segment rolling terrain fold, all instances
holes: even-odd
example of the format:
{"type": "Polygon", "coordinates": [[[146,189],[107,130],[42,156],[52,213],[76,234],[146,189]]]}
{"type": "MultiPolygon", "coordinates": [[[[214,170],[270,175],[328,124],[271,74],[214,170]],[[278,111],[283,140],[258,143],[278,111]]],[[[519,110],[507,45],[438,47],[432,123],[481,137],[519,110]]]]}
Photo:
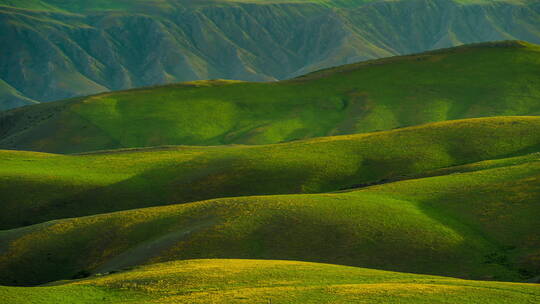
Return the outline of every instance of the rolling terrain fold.
{"type": "Polygon", "coordinates": [[[54,219],[87,215],[152,206],[234,196],[328,192],[418,176],[430,171],[479,161],[527,154],[540,151],[540,117],[499,117],[445,122],[375,133],[328,137],[272,145],[250,146],[239,145],[204,147],[169,147],[108,151],[77,155],[60,155],[32,152],[0,151],[0,194],[3,199],[0,209],[0,227],[7,229],[54,219]]]}
{"type": "Polygon", "coordinates": [[[473,164],[460,173],[402,181],[335,193],[224,198],[194,203],[131,210],[85,217],[58,220],[16,229],[0,231],[0,283],[6,285],[29,285],[70,278],[82,273],[90,273],[116,271],[137,265],[183,259],[206,258],[242,258],[298,260],[467,278],[517,281],[540,275],[540,241],[538,237],[540,209],[540,158],[536,153],[526,156],[473,164]]]}

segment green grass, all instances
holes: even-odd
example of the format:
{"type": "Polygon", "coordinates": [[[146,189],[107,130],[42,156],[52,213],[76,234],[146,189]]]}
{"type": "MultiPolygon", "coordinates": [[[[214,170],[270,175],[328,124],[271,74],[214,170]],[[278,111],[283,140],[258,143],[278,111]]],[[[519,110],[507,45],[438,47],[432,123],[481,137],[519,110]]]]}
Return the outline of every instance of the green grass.
{"type": "Polygon", "coordinates": [[[59,220],[17,229],[0,231],[0,283],[9,285],[34,284],[73,277],[82,271],[107,272],[137,265],[182,259],[205,258],[241,258],[302,260],[408,272],[443,275],[466,278],[520,281],[540,274],[540,239],[538,234],[540,211],[540,155],[533,154],[522,157],[470,165],[460,173],[403,181],[336,193],[225,198],[201,202],[133,210],[85,217],[59,220]]]}
{"type": "Polygon", "coordinates": [[[139,293],[135,294],[125,290],[114,290],[105,288],[89,286],[80,286],[66,285],[68,286],[24,288],[26,287],[8,287],[0,286],[0,297],[4,303],[11,304],[56,304],[60,303],[81,304],[108,303],[148,303],[143,300],[151,300],[139,293]]]}
{"type": "Polygon", "coordinates": [[[320,138],[272,145],[252,146],[234,145],[230,146],[192,147],[181,146],[101,152],[79,155],[61,155],[14,151],[0,151],[0,193],[2,200],[0,207],[0,228],[6,229],[55,219],[152,206],[234,196],[328,192],[386,180],[404,179],[425,174],[429,171],[481,161],[540,151],[540,117],[499,117],[445,122],[383,132],[320,138]]]}
{"type": "Polygon", "coordinates": [[[121,148],[177,144],[192,145],[251,144],[267,144],[321,136],[376,131],[431,122],[465,118],[507,115],[539,115],[540,81],[540,50],[538,46],[521,42],[502,42],[467,46],[423,54],[370,61],[315,73],[290,81],[263,83],[220,81],[198,82],[110,93],[64,101],[38,105],[1,113],[0,123],[6,126],[0,137],[0,148],[65,153],[121,148]]]}
{"type": "Polygon", "coordinates": [[[288,261],[264,260],[193,260],[157,264],[125,272],[72,282],[63,282],[47,287],[0,287],[0,296],[11,304],[19,304],[86,303],[175,303],[370,303],[476,303],[506,303],[511,304],[534,303],[540,300],[540,288],[532,284],[472,281],[432,276],[409,274],[333,265],[288,261]]]}

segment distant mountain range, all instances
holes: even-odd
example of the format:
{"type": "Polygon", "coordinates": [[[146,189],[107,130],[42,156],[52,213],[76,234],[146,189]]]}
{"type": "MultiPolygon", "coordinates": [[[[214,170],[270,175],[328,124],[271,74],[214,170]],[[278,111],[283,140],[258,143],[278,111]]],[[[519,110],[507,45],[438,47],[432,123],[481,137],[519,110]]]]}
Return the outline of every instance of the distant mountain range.
{"type": "Polygon", "coordinates": [[[0,109],[7,109],[42,101],[49,101],[113,90],[184,81],[219,78],[258,81],[286,79],[324,68],[365,60],[401,54],[407,54],[473,42],[517,39],[540,44],[540,1],[464,1],[442,0],[354,1],[185,1],[181,0],[95,1],[25,0],[0,0],[0,35],[2,42],[0,57],[0,109]]]}

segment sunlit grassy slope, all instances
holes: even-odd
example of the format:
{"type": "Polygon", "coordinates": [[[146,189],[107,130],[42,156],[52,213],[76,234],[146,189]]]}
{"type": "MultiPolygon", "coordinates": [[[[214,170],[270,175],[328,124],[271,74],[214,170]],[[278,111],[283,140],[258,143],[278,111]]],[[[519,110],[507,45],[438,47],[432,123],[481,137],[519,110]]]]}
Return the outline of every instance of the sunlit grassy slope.
{"type": "Polygon", "coordinates": [[[170,147],[102,152],[82,155],[61,155],[13,151],[0,151],[0,227],[6,229],[58,218],[80,216],[121,210],[231,196],[327,192],[396,179],[410,178],[433,170],[485,160],[540,151],[540,117],[498,117],[444,122],[383,132],[320,138],[273,145],[252,146],[170,147]]]}
{"type": "Polygon", "coordinates": [[[245,258],[303,260],[390,270],[470,278],[519,281],[540,275],[540,204],[540,155],[535,154],[472,164],[446,175],[409,180],[336,193],[225,198],[194,203],[139,209],[79,218],[64,219],[16,229],[0,231],[0,284],[8,285],[31,284],[70,278],[82,273],[106,272],[142,264],[192,258],[245,258]]]}
{"type": "Polygon", "coordinates": [[[333,265],[290,261],[260,260],[196,260],[161,263],[103,277],[94,277],[80,281],[60,283],[47,287],[0,287],[0,297],[12,304],[86,303],[182,303],[318,303],[465,303],[506,303],[511,304],[534,303],[540,300],[540,288],[532,284],[472,281],[432,276],[409,274],[333,265]]]}
{"type": "Polygon", "coordinates": [[[322,71],[289,81],[266,83],[256,83],[229,81],[205,81],[111,93],[65,101],[37,105],[0,113],[0,148],[65,153],[129,147],[141,147],[171,144],[208,145],[238,143],[243,144],[266,144],[320,136],[374,131],[438,121],[462,118],[505,115],[540,115],[540,47],[522,42],[500,42],[466,46],[424,54],[371,61],[322,71]]]}

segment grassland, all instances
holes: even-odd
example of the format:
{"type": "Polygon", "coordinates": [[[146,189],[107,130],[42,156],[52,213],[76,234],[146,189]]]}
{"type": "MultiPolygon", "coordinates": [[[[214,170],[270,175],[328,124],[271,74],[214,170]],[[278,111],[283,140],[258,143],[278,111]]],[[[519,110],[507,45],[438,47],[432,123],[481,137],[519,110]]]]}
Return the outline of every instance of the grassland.
{"type": "Polygon", "coordinates": [[[262,83],[222,81],[204,81],[110,93],[64,101],[37,105],[0,113],[0,148],[60,153],[86,152],[95,150],[166,145],[266,144],[322,136],[368,132],[454,119],[506,115],[535,115],[539,114],[540,48],[534,45],[521,42],[500,42],[460,47],[436,52],[373,61],[326,70],[289,81],[262,83]]]}
{"type": "Polygon", "coordinates": [[[0,207],[0,227],[7,229],[54,219],[175,203],[182,203],[214,198],[237,196],[328,192],[399,179],[406,179],[425,174],[429,171],[486,160],[522,155],[540,150],[540,117],[499,117],[436,123],[390,131],[320,138],[271,145],[249,146],[240,145],[201,147],[187,146],[108,151],[77,155],[63,155],[15,151],[0,151],[0,193],[2,200],[0,207]]]}
{"type": "Polygon", "coordinates": [[[535,154],[462,166],[451,174],[407,180],[353,190],[320,194],[280,195],[225,198],[193,203],[131,210],[85,217],[58,220],[16,229],[0,231],[0,284],[9,285],[36,284],[75,277],[82,274],[115,271],[142,264],[197,258],[234,258],[298,260],[476,279],[519,281],[539,275],[540,218],[540,155],[535,154]]]}
{"type": "Polygon", "coordinates": [[[182,261],[157,264],[103,277],[96,277],[70,282],[61,282],[45,287],[0,287],[0,297],[13,304],[48,304],[66,302],[77,304],[92,303],[99,299],[100,303],[272,303],[448,303],[506,303],[511,304],[534,303],[540,300],[540,288],[532,284],[525,284],[473,281],[431,276],[391,272],[351,267],[290,261],[254,260],[225,260],[214,259],[182,261]]]}
{"type": "Polygon", "coordinates": [[[195,303],[322,303],[536,303],[540,298],[538,285],[472,281],[430,276],[437,275],[479,280],[538,281],[540,267],[540,116],[506,116],[511,115],[539,115],[540,47],[522,42],[497,42],[367,62],[318,71],[289,81],[262,83],[222,80],[201,81],[110,93],[26,107],[0,113],[0,147],[60,153],[0,150],[0,198],[0,272],[0,289],[0,297],[10,303],[195,303]],[[40,287],[14,287],[48,283],[40,287]]]}

